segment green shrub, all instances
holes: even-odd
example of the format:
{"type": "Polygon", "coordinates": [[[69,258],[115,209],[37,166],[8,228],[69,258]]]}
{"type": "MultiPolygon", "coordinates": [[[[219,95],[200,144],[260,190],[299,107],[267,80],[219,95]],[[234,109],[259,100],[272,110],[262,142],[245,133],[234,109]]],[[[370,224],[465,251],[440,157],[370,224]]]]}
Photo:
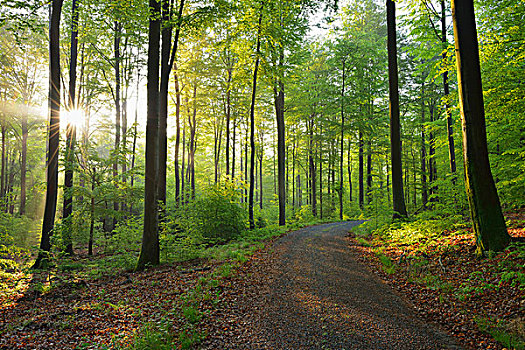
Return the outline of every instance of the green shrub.
{"type": "Polygon", "coordinates": [[[246,226],[246,216],[244,211],[237,201],[237,192],[233,186],[228,184],[223,185],[213,186],[206,191],[197,199],[180,208],[177,212],[177,220],[182,231],[187,235],[197,238],[197,240],[211,245],[225,243],[236,237],[240,236],[246,226]]]}

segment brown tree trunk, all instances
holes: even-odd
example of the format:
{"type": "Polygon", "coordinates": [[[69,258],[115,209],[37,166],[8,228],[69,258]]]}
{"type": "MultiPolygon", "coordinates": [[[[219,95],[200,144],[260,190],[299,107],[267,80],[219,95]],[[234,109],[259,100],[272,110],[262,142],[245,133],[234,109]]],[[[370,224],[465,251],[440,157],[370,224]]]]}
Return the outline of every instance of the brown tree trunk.
{"type": "MultiPolygon", "coordinates": [[[[286,160],[285,149],[285,128],[284,113],[285,101],[284,84],[280,78],[279,78],[274,89],[274,97],[276,114],[277,134],[277,154],[278,190],[279,212],[279,225],[281,226],[286,224],[286,200],[285,177],[285,164],[286,160]]],[[[281,60],[283,59],[281,55],[281,60]]]]}
{"type": "Polygon", "coordinates": [[[160,34],[161,28],[160,17],[160,5],[158,1],[154,0],[149,0],[149,6],[151,10],[149,22],[149,37],[148,60],[147,87],[147,98],[148,104],[146,132],[146,155],[145,178],[144,221],[144,226],[141,251],[137,265],[137,270],[142,270],[148,265],[158,265],[160,261],[160,251],[159,242],[157,202],[156,189],[156,177],[158,162],[157,148],[158,132],[159,104],[159,72],[160,34]]]}
{"type": "Polygon", "coordinates": [[[255,176],[254,172],[255,164],[255,121],[254,117],[255,111],[255,105],[257,86],[257,77],[260,59],[261,36],[263,12],[264,3],[262,2],[259,15],[257,36],[255,64],[253,72],[251,104],[250,111],[250,144],[251,148],[250,163],[249,195],[248,201],[249,201],[248,209],[249,213],[249,223],[250,229],[255,229],[254,212],[254,182],[255,176]]]}
{"type": "Polygon", "coordinates": [[[359,206],[361,210],[364,208],[364,146],[363,133],[360,129],[359,132],[359,137],[358,144],[359,142],[358,148],[359,146],[358,154],[359,168],[358,181],[358,185],[359,189],[358,198],[359,206]]]}
{"type": "Polygon", "coordinates": [[[424,79],[421,88],[421,174],[422,196],[422,206],[424,210],[428,202],[428,196],[427,173],[426,165],[427,159],[426,151],[425,130],[425,90],[424,79]]]}
{"type": "MultiPolygon", "coordinates": [[[[121,127],[121,85],[120,64],[121,58],[120,51],[120,47],[122,32],[122,24],[115,20],[114,25],[115,36],[114,41],[114,48],[115,64],[114,68],[115,74],[115,135],[114,154],[115,158],[113,164],[113,180],[116,188],[118,188],[118,171],[120,147],[121,127]]],[[[119,200],[114,200],[113,205],[114,215],[116,215],[119,210],[119,200]]],[[[110,227],[110,231],[114,230],[118,219],[114,216],[112,223],[110,227]]]]}
{"type": "MultiPolygon", "coordinates": [[[[63,243],[65,246],[65,253],[70,255],[74,254],[73,249],[71,233],[71,217],[73,206],[72,190],[73,184],[73,172],[74,150],[76,139],[76,126],[72,124],[68,121],[66,135],[66,152],[65,159],[66,159],[64,180],[63,209],[63,221],[66,225],[63,235],[63,243]]],[[[75,111],[77,108],[75,99],[76,95],[76,84],[77,72],[76,74],[78,51],[78,25],[79,17],[78,4],[77,0],[72,0],[72,7],[71,41],[70,50],[69,85],[69,99],[68,103],[70,111],[75,111]]]]}
{"type": "Polygon", "coordinates": [[[20,184],[21,188],[20,195],[21,196],[20,200],[19,215],[25,215],[26,209],[26,186],[27,164],[27,152],[28,130],[28,105],[26,108],[23,113],[21,126],[22,138],[21,164],[20,176],[21,178],[20,184]]]}
{"type": "Polygon", "coordinates": [[[59,140],[60,114],[60,46],[59,42],[60,38],[59,32],[61,11],[63,2],[62,0],[53,0],[51,4],[51,14],[49,30],[49,51],[50,63],[49,86],[49,105],[50,121],[48,129],[48,148],[46,166],[47,170],[47,174],[46,178],[47,182],[46,195],[39,254],[32,268],[48,268],[48,256],[51,246],[50,238],[54,227],[54,221],[56,212],[58,183],[58,162],[59,140]]]}
{"type": "MultiPolygon", "coordinates": [[[[174,161],[175,183],[175,196],[176,204],[180,206],[181,184],[179,162],[180,135],[180,116],[181,98],[181,94],[176,64],[174,64],[174,81],[175,85],[176,109],[176,134],[174,156],[174,161]]],[[[183,152],[184,155],[184,149],[183,152]]]]}
{"type": "Polygon", "coordinates": [[[340,143],[340,148],[339,171],[339,187],[338,191],[339,199],[339,219],[342,220],[343,218],[343,188],[344,176],[343,169],[344,147],[344,127],[345,123],[344,110],[344,103],[345,81],[345,61],[343,58],[342,65],[342,77],[341,100],[341,112],[340,110],[341,118],[340,143]]]}
{"type": "Polygon", "coordinates": [[[482,84],[480,69],[479,54],[473,0],[452,0],[452,6],[459,94],[462,119],[463,141],[467,196],[469,200],[470,210],[476,237],[477,252],[479,255],[489,251],[501,251],[511,242],[502,213],[500,202],[491,172],[488,154],[482,84]]]}
{"type": "MultiPolygon", "coordinates": [[[[450,172],[454,175],[452,179],[453,183],[455,183],[456,164],[455,149],[453,131],[453,122],[451,109],[449,99],[449,89],[448,72],[446,69],[443,73],[443,82],[444,90],[445,106],[445,110],[447,117],[447,130],[448,146],[449,156],[450,172]]],[[[443,44],[442,51],[443,49],[442,56],[443,62],[446,62],[446,57],[447,41],[446,32],[447,34],[446,25],[446,20],[445,1],[441,0],[441,39],[443,44]]]]}
{"type": "Polygon", "coordinates": [[[386,5],[387,5],[388,55],[390,115],[390,133],[392,172],[392,186],[394,219],[403,218],[408,217],[405,202],[403,188],[403,180],[401,150],[400,119],[399,101],[398,80],[397,47],[395,13],[395,3],[391,0],[387,0],[386,5]]]}

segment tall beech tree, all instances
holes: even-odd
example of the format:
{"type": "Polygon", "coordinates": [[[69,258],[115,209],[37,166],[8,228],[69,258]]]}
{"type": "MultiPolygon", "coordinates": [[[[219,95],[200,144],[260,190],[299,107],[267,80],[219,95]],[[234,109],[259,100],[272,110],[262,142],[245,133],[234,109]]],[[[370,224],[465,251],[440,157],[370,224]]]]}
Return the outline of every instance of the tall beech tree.
{"type": "Polygon", "coordinates": [[[482,254],[488,251],[499,251],[506,247],[510,241],[497,192],[491,171],[488,154],[484,106],[478,43],[473,0],[452,0],[453,23],[456,53],[456,63],[458,79],[460,108],[462,119],[463,142],[466,182],[466,190],[476,238],[477,253],[482,254]]]}
{"type": "Polygon", "coordinates": [[[50,239],[53,231],[57,204],[58,184],[58,171],[60,112],[60,93],[61,89],[60,74],[60,22],[63,0],[53,0],[51,3],[51,11],[49,29],[49,115],[48,138],[48,146],[46,164],[47,171],[46,178],[47,185],[43,220],[39,254],[32,268],[46,268],[48,265],[48,257],[51,247],[51,243],[50,239]]]}
{"type": "Polygon", "coordinates": [[[253,72],[251,101],[250,110],[250,151],[251,149],[250,159],[249,194],[248,202],[249,200],[249,221],[250,229],[255,228],[254,211],[255,166],[255,155],[256,151],[255,144],[255,107],[257,87],[257,78],[260,60],[262,23],[265,4],[263,0],[260,5],[258,20],[255,56],[255,62],[253,72]]]}
{"type": "Polygon", "coordinates": [[[146,143],[145,187],[144,206],[144,219],[142,243],[139,259],[137,265],[137,270],[142,270],[148,265],[158,265],[160,261],[160,248],[159,243],[158,220],[157,188],[156,183],[158,160],[158,132],[159,110],[159,79],[161,19],[160,17],[161,11],[159,0],[149,0],[150,14],[149,22],[147,76],[147,110],[146,143]]]}
{"type": "MultiPolygon", "coordinates": [[[[159,145],[158,154],[158,164],[157,197],[165,207],[166,203],[167,136],[168,99],[169,87],[169,77],[175,62],[182,22],[181,21],[185,4],[185,0],[180,0],[176,15],[176,19],[173,24],[173,1],[162,0],[161,11],[162,9],[162,27],[161,66],[159,101],[159,114],[158,141],[159,145]],[[173,27],[175,27],[175,34],[173,37],[173,27]]],[[[177,119],[177,138],[180,138],[180,128],[179,119],[177,119]]],[[[176,154],[178,157],[178,142],[176,145],[176,154]]],[[[178,160],[176,160],[176,165],[178,168],[178,160]]]]}
{"type": "Polygon", "coordinates": [[[390,112],[390,134],[391,156],[392,174],[393,214],[394,219],[408,217],[406,208],[403,187],[402,163],[401,154],[400,116],[399,100],[398,79],[397,48],[395,12],[395,3],[391,0],[386,0],[387,14],[387,28],[388,38],[387,42],[388,56],[389,90],[390,112]]]}
{"type": "MultiPolygon", "coordinates": [[[[71,221],[70,217],[73,211],[73,198],[72,194],[73,180],[73,172],[74,150],[76,139],[76,125],[70,120],[68,120],[66,134],[66,147],[64,183],[63,210],[63,221],[69,224],[64,231],[63,236],[65,247],[65,252],[70,255],[73,254],[73,246],[71,236],[71,221]]],[[[71,31],[70,54],[69,80],[68,101],[69,114],[77,113],[76,98],[77,69],[78,47],[78,31],[79,17],[78,0],[72,0],[72,7],[71,31]]]]}

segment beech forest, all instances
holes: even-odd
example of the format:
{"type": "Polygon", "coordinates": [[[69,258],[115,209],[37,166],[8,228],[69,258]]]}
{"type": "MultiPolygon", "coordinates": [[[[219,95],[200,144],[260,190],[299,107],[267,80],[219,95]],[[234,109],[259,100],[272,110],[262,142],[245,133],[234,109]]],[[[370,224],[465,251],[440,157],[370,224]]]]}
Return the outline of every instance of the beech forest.
{"type": "Polygon", "coordinates": [[[525,349],[525,0],[31,0],[0,0],[0,349],[525,349]]]}

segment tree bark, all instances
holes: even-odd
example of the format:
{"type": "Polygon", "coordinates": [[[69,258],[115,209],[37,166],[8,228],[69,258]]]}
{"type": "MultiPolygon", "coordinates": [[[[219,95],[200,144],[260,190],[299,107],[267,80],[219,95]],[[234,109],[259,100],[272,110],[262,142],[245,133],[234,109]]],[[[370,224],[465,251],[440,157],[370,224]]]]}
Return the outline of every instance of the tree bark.
{"type": "Polygon", "coordinates": [[[250,141],[251,151],[250,160],[249,199],[248,197],[249,203],[248,207],[249,211],[249,223],[250,229],[255,229],[254,212],[254,182],[255,176],[254,172],[255,164],[255,116],[254,118],[257,86],[257,77],[260,59],[261,35],[264,2],[261,5],[258,22],[257,36],[255,65],[253,70],[252,91],[250,113],[250,141]]]}
{"type": "Polygon", "coordinates": [[[425,90],[424,79],[421,88],[421,174],[422,196],[422,206],[424,210],[428,202],[428,194],[427,175],[426,162],[427,162],[425,134],[425,90]]]}
{"type": "Polygon", "coordinates": [[[180,116],[181,98],[181,94],[176,64],[174,64],[174,80],[175,86],[176,106],[176,134],[174,156],[174,162],[175,184],[175,198],[177,206],[179,206],[181,201],[180,202],[181,187],[179,163],[180,134],[180,116]]]}
{"type": "Polygon", "coordinates": [[[185,0],[180,1],[174,38],[172,48],[172,38],[173,30],[170,23],[171,20],[172,2],[167,0],[161,0],[162,20],[163,23],[161,37],[162,37],[161,58],[160,88],[159,93],[159,99],[158,156],[157,200],[162,203],[162,211],[164,212],[166,204],[166,185],[167,163],[167,128],[168,106],[169,80],[170,74],[173,67],[176,56],[180,32],[182,12],[184,8],[185,0]]]}
{"type": "Polygon", "coordinates": [[[401,151],[400,118],[399,102],[398,79],[397,48],[395,12],[395,3],[391,0],[387,0],[387,21],[388,39],[387,44],[388,50],[389,84],[390,118],[390,133],[392,172],[393,214],[394,219],[404,218],[408,217],[405,202],[403,188],[403,181],[401,151]]]}
{"type": "Polygon", "coordinates": [[[488,155],[483,94],[480,67],[476,25],[475,21],[473,0],[452,0],[452,7],[455,43],[457,71],[462,123],[464,156],[466,179],[466,190],[476,238],[477,251],[480,255],[488,251],[501,251],[511,242],[502,213],[499,199],[491,171],[488,155]]]}
{"type": "Polygon", "coordinates": [[[278,186],[279,216],[279,225],[281,226],[286,224],[286,200],[285,177],[285,165],[286,161],[285,148],[285,128],[284,113],[285,101],[284,84],[280,77],[274,89],[274,97],[276,114],[277,134],[277,156],[278,186]]]}
{"type": "MultiPolygon", "coordinates": [[[[120,47],[122,32],[122,24],[115,20],[114,25],[115,30],[114,47],[115,64],[114,68],[115,74],[115,133],[114,156],[115,158],[113,164],[113,179],[115,187],[118,189],[118,168],[120,156],[119,157],[120,149],[121,125],[121,85],[120,64],[121,58],[120,51],[120,47]]],[[[115,211],[114,215],[117,215],[120,206],[117,198],[113,203],[113,210],[115,211]]],[[[116,216],[114,216],[110,231],[114,231],[117,221],[116,216]]]]}
{"type": "Polygon", "coordinates": [[[343,59],[342,64],[342,76],[341,99],[341,112],[340,110],[341,118],[340,143],[340,148],[339,171],[339,188],[338,192],[339,198],[339,219],[342,220],[343,218],[343,186],[344,176],[343,169],[344,147],[344,125],[345,121],[344,110],[344,103],[345,81],[345,59],[343,59]]]}
{"type": "MultiPolygon", "coordinates": [[[[453,122],[451,109],[449,101],[449,91],[448,70],[443,71],[443,81],[444,93],[445,105],[444,103],[447,119],[447,132],[448,144],[449,158],[450,170],[453,175],[452,180],[454,184],[455,182],[456,164],[455,149],[453,131],[453,122]]],[[[443,48],[442,57],[444,63],[446,63],[446,58],[447,40],[445,1],[441,0],[441,39],[443,44],[443,48]]]]}
{"type": "Polygon", "coordinates": [[[142,270],[148,265],[158,265],[160,261],[160,254],[158,228],[158,210],[156,191],[156,177],[158,162],[157,148],[159,109],[159,72],[160,34],[161,28],[160,17],[160,5],[158,1],[154,0],[149,0],[150,13],[149,26],[148,70],[147,77],[147,102],[146,149],[145,183],[144,220],[142,245],[137,267],[138,270],[142,270]]]}
{"type": "Polygon", "coordinates": [[[358,153],[359,163],[358,185],[359,189],[358,198],[359,206],[361,210],[364,208],[364,144],[363,133],[360,129],[359,132],[359,141],[358,139],[359,146],[358,144],[359,149],[358,153]]]}
{"type": "Polygon", "coordinates": [[[60,37],[59,33],[60,21],[63,0],[53,0],[51,4],[51,14],[49,30],[49,51],[50,63],[49,86],[49,107],[50,121],[48,129],[48,148],[46,165],[47,171],[46,178],[47,182],[46,195],[39,254],[32,268],[48,268],[48,256],[51,246],[50,238],[54,227],[54,221],[56,212],[58,183],[58,162],[59,140],[60,114],[60,37]]]}
{"type": "Polygon", "coordinates": [[[19,215],[25,215],[26,209],[26,186],[27,164],[27,152],[28,130],[28,105],[26,108],[23,113],[21,126],[22,138],[21,164],[20,177],[21,177],[20,182],[21,189],[20,194],[21,198],[20,199],[19,215]]]}
{"type": "MultiPolygon", "coordinates": [[[[63,233],[63,238],[65,246],[65,253],[70,255],[74,254],[73,249],[71,233],[71,217],[73,206],[72,190],[73,184],[73,172],[74,150],[76,139],[76,125],[72,124],[68,120],[66,135],[66,153],[65,157],[66,161],[64,178],[63,211],[63,221],[66,225],[65,229],[63,233]]],[[[78,51],[78,23],[79,19],[78,0],[72,0],[72,17],[71,32],[70,55],[69,80],[69,99],[68,103],[70,111],[76,111],[77,108],[75,99],[76,95],[76,84],[77,72],[76,74],[78,51]]]]}

